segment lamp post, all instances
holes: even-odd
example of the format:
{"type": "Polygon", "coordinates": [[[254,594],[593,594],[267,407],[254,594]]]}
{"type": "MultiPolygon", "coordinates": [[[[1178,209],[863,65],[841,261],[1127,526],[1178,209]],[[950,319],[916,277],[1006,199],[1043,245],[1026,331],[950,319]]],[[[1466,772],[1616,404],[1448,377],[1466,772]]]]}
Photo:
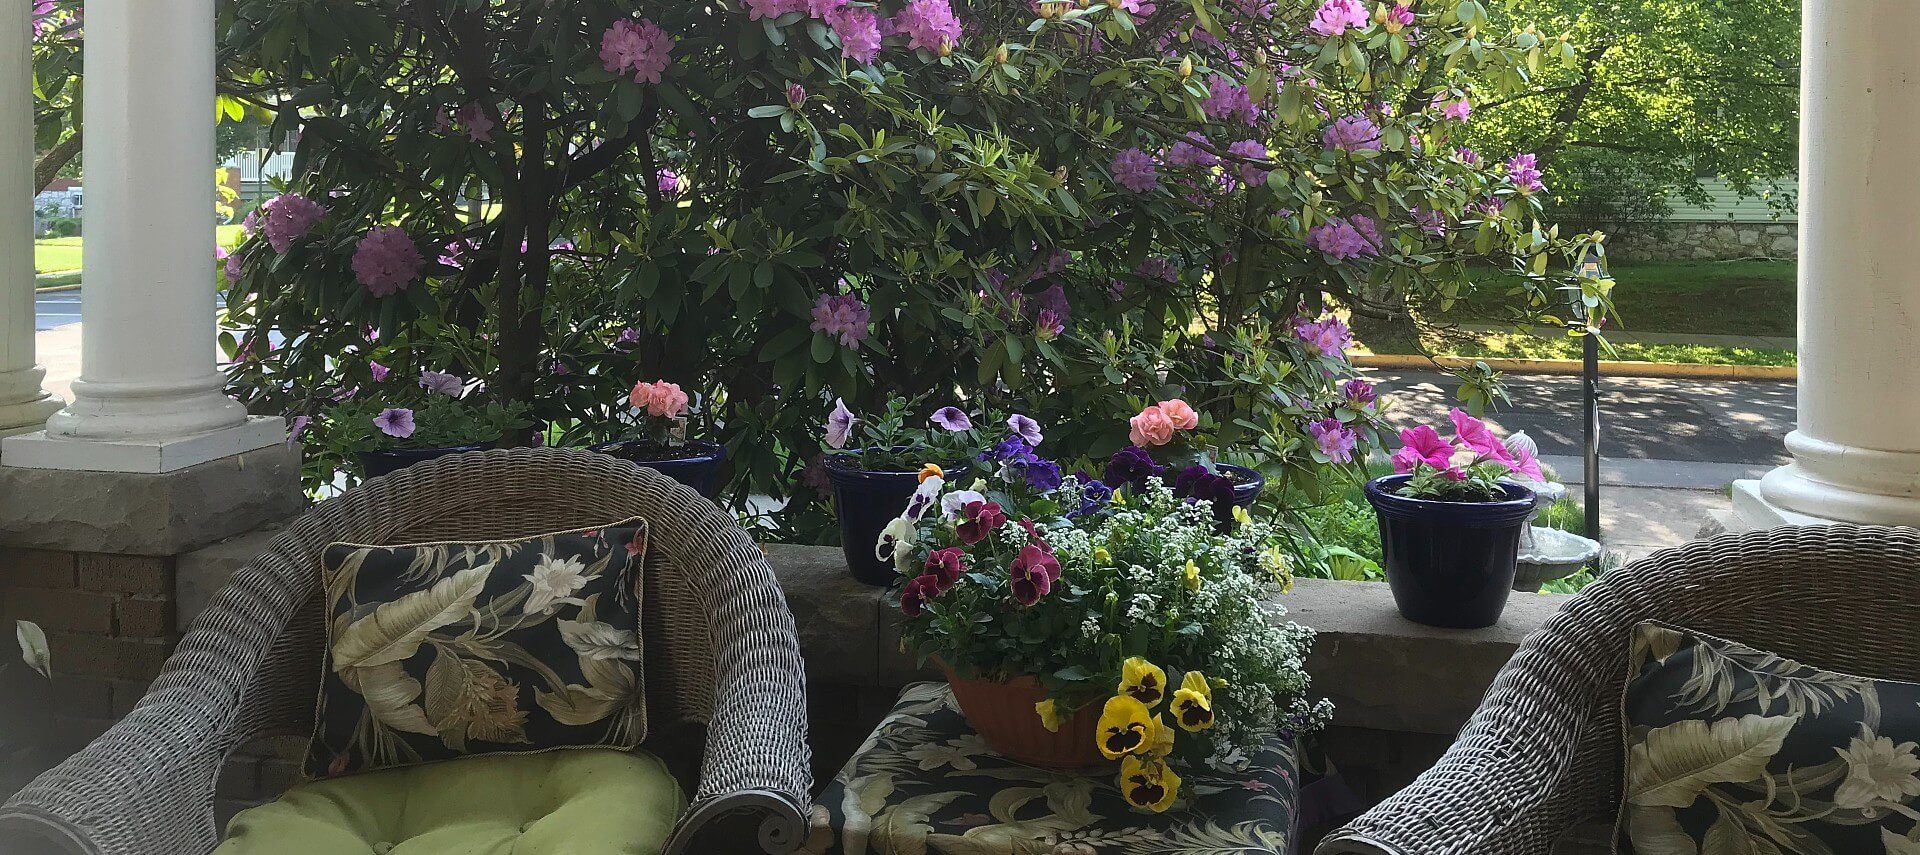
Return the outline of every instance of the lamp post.
{"type": "Polygon", "coordinates": [[[1584,282],[1607,279],[1604,246],[1597,241],[1585,246],[1575,268],[1576,278],[1584,285],[1573,295],[1572,306],[1576,328],[1583,330],[1582,405],[1583,424],[1584,508],[1587,537],[1600,540],[1600,481],[1599,340],[1593,332],[1584,282]]]}

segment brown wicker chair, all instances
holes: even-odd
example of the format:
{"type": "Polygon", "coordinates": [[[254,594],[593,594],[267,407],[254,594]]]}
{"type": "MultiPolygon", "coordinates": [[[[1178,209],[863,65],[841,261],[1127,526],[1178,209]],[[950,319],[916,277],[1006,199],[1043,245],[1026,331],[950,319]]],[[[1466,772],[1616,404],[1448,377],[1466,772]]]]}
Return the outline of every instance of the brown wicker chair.
{"type": "Polygon", "coordinates": [[[31,783],[0,809],[0,851],[17,852],[29,836],[55,841],[54,851],[108,855],[179,855],[208,852],[217,844],[213,790],[228,752],[256,736],[309,731],[324,651],[318,578],[319,554],[330,542],[395,543],[445,539],[512,538],[643,515],[651,527],[645,621],[649,713],[655,735],[688,723],[705,725],[704,756],[688,812],[678,821],[668,853],[788,853],[803,840],[810,784],[802,665],[791,615],[762,553],[734,521],[693,491],[652,471],[596,453],[516,448],[438,459],[377,479],[314,507],[233,578],[197,619],[147,694],[127,717],[90,745],[31,783]]]}
{"type": "Polygon", "coordinates": [[[1612,822],[1622,789],[1623,739],[1616,719],[1632,628],[1643,620],[1658,619],[1768,650],[1815,666],[1883,679],[1920,680],[1920,529],[1839,525],[1775,529],[1716,537],[1659,553],[1616,571],[1586,589],[1522,643],[1448,753],[1413,783],[1324,840],[1315,855],[1549,855],[1563,836],[1612,822]]]}

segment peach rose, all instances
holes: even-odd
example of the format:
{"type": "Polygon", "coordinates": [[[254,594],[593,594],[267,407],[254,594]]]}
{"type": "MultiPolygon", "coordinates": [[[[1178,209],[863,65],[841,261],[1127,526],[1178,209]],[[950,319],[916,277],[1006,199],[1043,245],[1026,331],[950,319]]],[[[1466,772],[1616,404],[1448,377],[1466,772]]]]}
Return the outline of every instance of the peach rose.
{"type": "Polygon", "coordinates": [[[666,418],[676,418],[687,412],[689,399],[678,384],[661,381],[654,384],[654,391],[648,407],[649,415],[666,418]]]}
{"type": "Polygon", "coordinates": [[[1191,430],[1196,428],[1198,424],[1197,414],[1190,405],[1180,398],[1161,402],[1157,405],[1168,418],[1176,430],[1191,430]]]}
{"type": "Polygon", "coordinates": [[[654,394],[655,388],[653,383],[642,381],[634,386],[629,397],[629,401],[632,408],[643,412],[648,410],[654,394]]]}
{"type": "Polygon", "coordinates": [[[1129,420],[1130,428],[1130,440],[1135,445],[1143,447],[1151,445],[1164,445],[1170,442],[1174,429],[1173,422],[1159,405],[1150,405],[1129,420]]]}

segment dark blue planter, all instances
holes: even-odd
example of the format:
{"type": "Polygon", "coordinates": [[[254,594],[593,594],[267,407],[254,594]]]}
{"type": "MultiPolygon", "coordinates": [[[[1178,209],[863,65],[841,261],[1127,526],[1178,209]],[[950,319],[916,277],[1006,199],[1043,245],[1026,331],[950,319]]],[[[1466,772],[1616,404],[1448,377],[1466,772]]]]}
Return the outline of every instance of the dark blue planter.
{"type": "Polygon", "coordinates": [[[1400,613],[1409,620],[1432,626],[1455,628],[1481,628],[1497,623],[1513,586],[1520,535],[1534,511],[1534,494],[1522,487],[1505,483],[1503,498],[1489,502],[1446,502],[1405,497],[1394,492],[1412,476],[1393,475],[1374,479],[1365,485],[1365,493],[1378,518],[1386,574],[1400,613]]]}
{"type": "Polygon", "coordinates": [[[1215,462],[1214,469],[1233,478],[1233,504],[1243,508],[1251,508],[1264,488],[1266,480],[1262,474],[1251,468],[1237,465],[1215,462]]]}
{"type": "Polygon", "coordinates": [[[498,442],[489,442],[449,447],[364,451],[357,454],[363,477],[370,478],[382,476],[418,463],[448,455],[476,451],[490,450],[498,447],[498,442]]]}
{"type": "Polygon", "coordinates": [[[826,473],[834,491],[834,507],[839,520],[843,550],[848,567],[856,580],[872,586],[889,586],[897,579],[897,571],[892,565],[876,558],[875,547],[881,532],[889,522],[901,515],[919,484],[917,472],[859,470],[856,450],[848,454],[829,456],[826,461],[826,473]]]}
{"type": "Polygon", "coordinates": [[[632,462],[640,466],[653,469],[694,490],[710,500],[715,499],[721,483],[720,472],[727,458],[725,447],[717,443],[698,440],[690,441],[682,446],[664,448],[645,440],[630,439],[591,445],[589,450],[632,462]]]}

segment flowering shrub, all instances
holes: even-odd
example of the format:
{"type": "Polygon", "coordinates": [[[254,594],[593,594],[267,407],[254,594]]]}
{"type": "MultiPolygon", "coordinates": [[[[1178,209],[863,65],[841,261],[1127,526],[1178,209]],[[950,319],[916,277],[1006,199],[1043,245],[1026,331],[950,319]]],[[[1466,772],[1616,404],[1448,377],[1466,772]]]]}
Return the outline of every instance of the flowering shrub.
{"type": "MultiPolygon", "coordinates": [[[[802,475],[823,450],[814,428],[839,400],[871,413],[891,397],[963,398],[1044,421],[1067,444],[1103,456],[1129,442],[1124,419],[1153,402],[1180,398],[1212,426],[1213,440],[1289,484],[1309,485],[1378,442],[1370,417],[1350,407],[1342,339],[1317,318],[1407,304],[1438,307],[1496,286],[1521,317],[1554,303],[1544,272],[1566,242],[1536,221],[1540,186],[1524,162],[1460,147],[1472,107],[1526,88],[1534,66],[1573,51],[1491,18],[1481,2],[1429,0],[1369,12],[1357,1],[1075,3],[1016,0],[724,0],[712,4],[592,0],[537,4],[378,0],[330,6],[322,25],[304,4],[234,0],[222,4],[222,92],[277,116],[272,139],[297,139],[295,182],[284,226],[253,235],[236,253],[226,297],[230,323],[257,332],[230,343],[231,388],[258,412],[312,415],[394,341],[422,350],[395,369],[442,367],[487,379],[486,396],[527,405],[551,442],[581,445],[619,431],[617,403],[632,376],[664,377],[706,403],[692,427],[727,444],[739,470],[730,495],[786,498],[778,525],[791,538],[818,532],[826,519],[802,475]],[[1477,284],[1491,265],[1516,271],[1493,286],[1477,284]]],[[[332,446],[310,449],[312,480],[330,479],[332,446]]]]}
{"type": "MultiPolygon", "coordinates": [[[[1304,664],[1312,631],[1274,619],[1279,612],[1266,600],[1292,583],[1278,531],[1241,511],[1224,531],[1204,503],[1178,497],[1157,474],[1126,482],[1117,489],[1080,475],[1034,479],[1033,450],[1016,435],[996,446],[1010,449],[985,476],[961,489],[939,477],[925,479],[905,515],[883,534],[878,553],[902,571],[899,600],[906,642],[922,657],[937,656],[960,675],[994,680],[1032,674],[1048,692],[1035,714],[1052,730],[1075,709],[1096,703],[1102,711],[1096,738],[1105,757],[1121,761],[1121,789],[1138,808],[1160,811],[1172,804],[1180,782],[1168,758],[1232,767],[1250,745],[1279,731],[1306,732],[1326,722],[1332,707],[1308,701],[1304,664]]],[[[1136,447],[1110,461],[1108,478],[1124,477],[1136,447]]]]}
{"type": "Polygon", "coordinates": [[[1400,430],[1401,448],[1391,456],[1396,472],[1413,476],[1397,492],[1411,497],[1447,501],[1491,501],[1503,495],[1499,480],[1515,474],[1536,483],[1546,480],[1529,441],[1518,443],[1502,442],[1484,422],[1455,407],[1449,413],[1455,432],[1452,440],[1443,439],[1432,426],[1420,425],[1400,430]]]}

